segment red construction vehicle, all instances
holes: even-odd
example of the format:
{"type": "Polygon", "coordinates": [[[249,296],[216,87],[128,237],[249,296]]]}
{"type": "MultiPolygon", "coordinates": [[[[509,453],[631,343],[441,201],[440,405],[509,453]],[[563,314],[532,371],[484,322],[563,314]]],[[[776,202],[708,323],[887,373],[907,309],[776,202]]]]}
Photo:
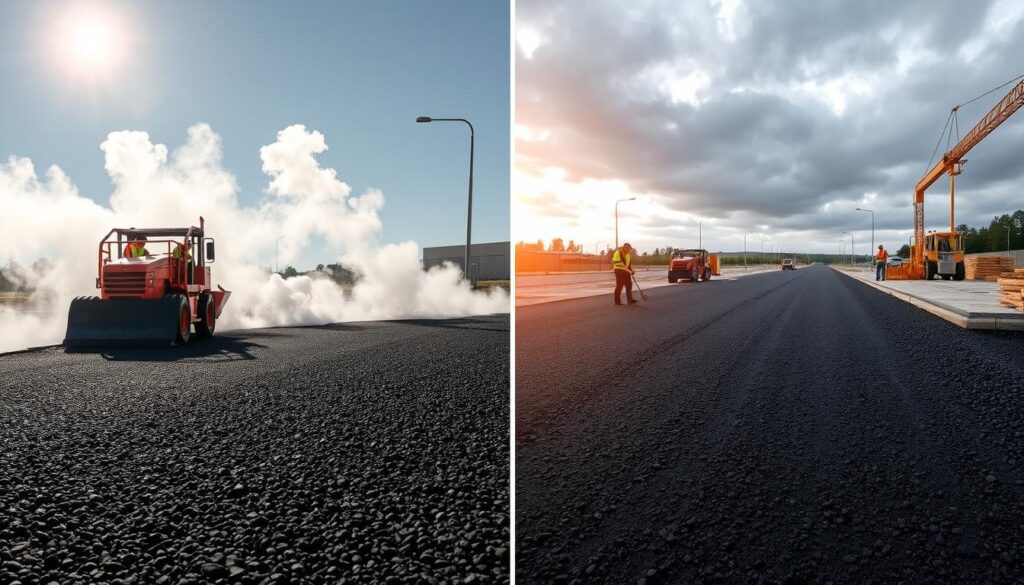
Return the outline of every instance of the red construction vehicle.
{"type": "MultiPolygon", "coordinates": [[[[965,278],[963,234],[955,230],[955,176],[959,175],[966,160],[964,156],[1024,104],[1024,80],[1014,86],[975,126],[970,132],[951,149],[936,164],[916,185],[914,200],[914,234],[911,249],[911,263],[887,267],[887,279],[932,279],[935,275],[947,280],[961,280],[965,278]],[[932,231],[925,234],[924,209],[925,191],[944,174],[948,174],[950,179],[949,231],[932,231]]],[[[951,132],[956,123],[956,114],[961,106],[954,106],[946,123],[951,132]]]]}
{"type": "Polygon", "coordinates": [[[200,226],[184,228],[114,228],[101,240],[98,250],[98,275],[95,286],[100,290],[100,297],[80,297],[72,300],[64,344],[70,347],[121,343],[144,344],[183,344],[189,341],[193,326],[198,337],[210,337],[231,293],[220,287],[213,291],[210,266],[216,256],[214,239],[205,237],[204,219],[200,216],[200,226]],[[135,245],[144,251],[138,258],[129,253],[129,247],[135,245]]]}
{"type": "Polygon", "coordinates": [[[713,274],[718,274],[718,256],[709,254],[705,249],[687,249],[685,250],[675,250],[672,255],[668,271],[668,283],[675,283],[682,279],[687,279],[691,281],[709,281],[713,274]]]}

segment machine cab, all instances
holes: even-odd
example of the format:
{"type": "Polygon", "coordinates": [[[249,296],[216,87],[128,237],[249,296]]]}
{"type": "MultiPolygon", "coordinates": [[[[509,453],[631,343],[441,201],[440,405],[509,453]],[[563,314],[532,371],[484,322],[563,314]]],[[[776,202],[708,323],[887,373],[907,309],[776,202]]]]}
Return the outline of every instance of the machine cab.
{"type": "Polygon", "coordinates": [[[934,275],[938,275],[945,279],[963,280],[964,276],[964,237],[962,233],[954,231],[952,232],[930,232],[925,238],[926,278],[931,279],[934,275]]]}

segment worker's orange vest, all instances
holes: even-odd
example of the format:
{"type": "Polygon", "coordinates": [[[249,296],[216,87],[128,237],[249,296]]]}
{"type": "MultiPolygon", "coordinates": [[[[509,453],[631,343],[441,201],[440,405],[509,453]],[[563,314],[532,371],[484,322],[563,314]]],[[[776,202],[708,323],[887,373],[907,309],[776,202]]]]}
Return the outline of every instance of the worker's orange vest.
{"type": "Polygon", "coordinates": [[[876,262],[881,263],[885,262],[887,259],[888,255],[887,251],[883,249],[882,251],[876,254],[876,262]]]}
{"type": "Polygon", "coordinates": [[[143,243],[139,241],[133,241],[128,244],[126,252],[126,256],[130,258],[140,257],[145,255],[145,248],[143,243]]]}

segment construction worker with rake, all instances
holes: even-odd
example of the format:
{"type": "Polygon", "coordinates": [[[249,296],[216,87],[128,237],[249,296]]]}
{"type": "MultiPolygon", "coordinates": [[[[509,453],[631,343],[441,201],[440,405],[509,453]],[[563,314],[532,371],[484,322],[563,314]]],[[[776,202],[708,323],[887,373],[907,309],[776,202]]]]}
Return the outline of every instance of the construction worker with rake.
{"type": "Polygon", "coordinates": [[[614,299],[616,305],[621,305],[620,294],[624,287],[626,291],[627,304],[632,304],[638,302],[633,299],[632,290],[632,276],[634,272],[631,265],[632,249],[630,243],[625,243],[623,246],[615,251],[612,258],[616,284],[615,283],[614,299]]]}

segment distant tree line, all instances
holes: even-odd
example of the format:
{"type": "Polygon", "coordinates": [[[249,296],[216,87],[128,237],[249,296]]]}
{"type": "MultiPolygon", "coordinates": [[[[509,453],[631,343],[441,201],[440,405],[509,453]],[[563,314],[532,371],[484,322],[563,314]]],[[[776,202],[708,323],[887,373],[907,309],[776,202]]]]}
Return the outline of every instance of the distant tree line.
{"type": "Polygon", "coordinates": [[[1008,242],[1007,238],[1009,234],[1009,249],[1024,249],[1024,210],[1018,210],[1010,214],[1005,214],[994,217],[987,227],[976,228],[961,224],[956,229],[965,234],[965,253],[971,253],[1006,251],[1008,242]]]}
{"type": "MultiPolygon", "coordinates": [[[[962,223],[955,228],[965,235],[965,252],[969,254],[976,253],[1006,251],[1008,242],[1010,249],[1024,249],[1024,210],[1018,210],[1010,214],[995,216],[987,227],[974,228],[962,223]]],[[[546,246],[540,239],[533,243],[517,242],[516,247],[527,250],[557,252],[574,252],[583,253],[583,246],[571,240],[566,244],[562,238],[556,237],[546,246]]],[[[835,254],[792,254],[782,253],[781,257],[793,257],[800,263],[820,262],[829,263],[849,263],[849,255],[835,254]]],[[[643,252],[638,255],[639,262],[650,265],[666,265],[677,248],[667,246],[663,248],[655,248],[652,253],[643,252]]],[[[751,253],[747,255],[747,264],[776,263],[780,257],[773,254],[751,253]]],[[[744,261],[742,255],[732,253],[721,256],[721,264],[726,265],[743,265],[744,261]]],[[[908,259],[911,253],[909,244],[902,244],[894,254],[908,259]]],[[[866,257],[862,254],[858,254],[854,261],[865,261],[866,257]]],[[[613,250],[609,248],[600,253],[610,255],[613,250]]]]}
{"type": "Polygon", "coordinates": [[[583,253],[583,244],[577,244],[571,239],[567,244],[560,236],[552,239],[550,243],[546,248],[542,240],[538,240],[534,243],[529,243],[522,241],[517,242],[516,248],[525,250],[536,251],[561,252],[583,253]]]}
{"type": "Polygon", "coordinates": [[[9,261],[7,265],[0,268],[0,292],[32,293],[34,289],[32,282],[52,270],[52,263],[45,259],[39,259],[28,268],[13,260],[9,261]]]}
{"type": "Polygon", "coordinates": [[[292,266],[288,266],[277,273],[285,279],[301,276],[322,277],[326,277],[338,284],[345,285],[350,285],[355,283],[358,278],[355,272],[349,268],[339,263],[331,264],[318,264],[315,270],[304,272],[300,272],[292,266]]]}

